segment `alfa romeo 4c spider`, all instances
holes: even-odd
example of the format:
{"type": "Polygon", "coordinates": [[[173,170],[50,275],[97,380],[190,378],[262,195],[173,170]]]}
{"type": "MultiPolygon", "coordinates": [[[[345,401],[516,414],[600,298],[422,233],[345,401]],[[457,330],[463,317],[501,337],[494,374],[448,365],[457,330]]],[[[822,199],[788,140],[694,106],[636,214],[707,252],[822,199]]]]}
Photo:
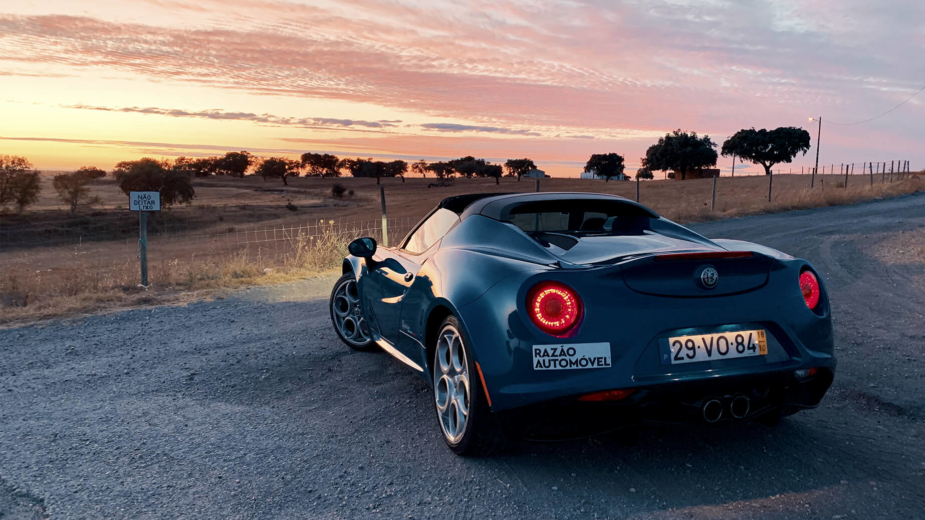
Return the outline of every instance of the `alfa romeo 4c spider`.
{"type": "Polygon", "coordinates": [[[437,422],[447,444],[457,455],[492,453],[511,438],[566,438],[637,427],[642,424],[717,425],[754,419],[773,424],[782,417],[817,406],[833,381],[835,367],[833,329],[827,292],[818,272],[806,261],[754,243],[706,238],[664,218],[642,205],[617,196],[582,193],[468,194],[444,199],[396,247],[382,248],[371,237],[353,240],[330,299],[330,313],[337,335],[353,350],[383,349],[428,382],[437,422]]]}

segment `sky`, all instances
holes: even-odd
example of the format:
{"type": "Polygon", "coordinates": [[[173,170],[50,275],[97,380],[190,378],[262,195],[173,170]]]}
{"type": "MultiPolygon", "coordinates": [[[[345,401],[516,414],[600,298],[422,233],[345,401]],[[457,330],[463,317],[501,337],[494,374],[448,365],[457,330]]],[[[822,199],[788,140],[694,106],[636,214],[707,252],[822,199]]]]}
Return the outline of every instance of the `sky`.
{"type": "MultiPolygon", "coordinates": [[[[809,129],[814,148],[783,169],[814,164],[818,126],[807,117],[823,117],[820,164],[909,159],[913,168],[925,167],[925,91],[890,113],[866,123],[849,125],[887,112],[925,86],[925,1],[797,0],[768,1],[684,0],[327,0],[305,1],[239,0],[42,0],[0,2],[0,154],[26,156],[36,167],[53,170],[93,165],[108,169],[121,160],[215,155],[245,149],[259,156],[296,156],[309,151],[356,157],[439,160],[471,155],[495,162],[527,156],[552,176],[577,176],[591,154],[618,152],[632,170],[658,137],[676,128],[708,135],[719,144],[739,129],[793,126],[809,129]]],[[[732,159],[720,158],[720,167],[728,169],[732,159]]],[[[736,165],[737,173],[761,169],[736,165]]]]}

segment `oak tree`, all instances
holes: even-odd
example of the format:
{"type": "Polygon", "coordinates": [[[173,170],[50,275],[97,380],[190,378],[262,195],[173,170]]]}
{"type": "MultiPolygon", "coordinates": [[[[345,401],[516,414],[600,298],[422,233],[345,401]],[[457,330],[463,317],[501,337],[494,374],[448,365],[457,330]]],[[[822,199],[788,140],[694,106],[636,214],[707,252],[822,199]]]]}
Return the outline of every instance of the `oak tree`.
{"type": "Polygon", "coordinates": [[[624,163],[624,157],[616,153],[609,153],[605,154],[594,154],[589,158],[583,170],[588,173],[592,173],[605,178],[605,183],[613,178],[617,178],[624,173],[625,166],[624,163]]]}
{"type": "Polygon", "coordinates": [[[648,148],[642,166],[651,171],[666,171],[671,170],[680,174],[683,181],[688,171],[705,168],[715,166],[718,156],[715,149],[716,145],[708,136],[698,137],[696,132],[683,132],[679,129],[667,134],[656,143],[648,148]]]}
{"type": "Polygon", "coordinates": [[[757,130],[753,129],[742,129],[725,141],[722,147],[722,156],[734,155],[738,157],[760,165],[764,168],[766,175],[770,175],[773,165],[783,162],[790,163],[800,151],[805,155],[810,147],[810,134],[804,129],[793,127],[780,127],[769,131],[765,129],[757,130]]]}

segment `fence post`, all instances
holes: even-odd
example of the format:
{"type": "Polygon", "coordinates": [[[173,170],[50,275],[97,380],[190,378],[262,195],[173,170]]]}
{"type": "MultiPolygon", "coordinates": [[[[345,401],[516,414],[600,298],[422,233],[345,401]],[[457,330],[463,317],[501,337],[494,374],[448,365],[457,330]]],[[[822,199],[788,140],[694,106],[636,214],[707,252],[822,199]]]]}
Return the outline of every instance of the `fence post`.
{"type": "Polygon", "coordinates": [[[870,181],[870,185],[872,188],[873,184],[873,163],[871,162],[869,162],[870,181]]]}
{"type": "Polygon", "coordinates": [[[732,160],[732,170],[731,177],[734,177],[735,163],[736,156],[733,153],[732,160]]]}
{"type": "Polygon", "coordinates": [[[891,165],[889,181],[891,184],[893,179],[894,165],[894,161],[891,161],[891,165]]]}
{"type": "Polygon", "coordinates": [[[773,171],[769,171],[769,176],[768,174],[769,179],[768,194],[768,202],[771,202],[772,192],[773,171]]]}
{"type": "Polygon", "coordinates": [[[640,199],[640,179],[638,174],[637,173],[636,180],[636,202],[639,203],[640,199]]]}
{"type": "MultiPolygon", "coordinates": [[[[844,189],[847,189],[848,183],[848,179],[849,169],[847,166],[845,169],[845,176],[844,189]]],[[[850,166],[852,173],[853,171],[853,162],[850,166]]]]}
{"type": "Polygon", "coordinates": [[[540,192],[540,179],[538,178],[536,179],[535,180],[535,192],[540,192]]]}
{"type": "Polygon", "coordinates": [[[382,237],[383,247],[388,247],[388,238],[387,219],[386,200],[384,192],[384,186],[380,186],[381,207],[382,213],[381,221],[382,233],[382,237]]]}
{"type": "Polygon", "coordinates": [[[139,246],[138,255],[140,260],[141,278],[141,285],[147,288],[148,284],[147,246],[147,212],[142,210],[139,214],[139,246]]]}
{"type": "Polygon", "coordinates": [[[712,190],[711,207],[711,211],[715,210],[716,189],[717,177],[718,176],[713,176],[712,190]]]}

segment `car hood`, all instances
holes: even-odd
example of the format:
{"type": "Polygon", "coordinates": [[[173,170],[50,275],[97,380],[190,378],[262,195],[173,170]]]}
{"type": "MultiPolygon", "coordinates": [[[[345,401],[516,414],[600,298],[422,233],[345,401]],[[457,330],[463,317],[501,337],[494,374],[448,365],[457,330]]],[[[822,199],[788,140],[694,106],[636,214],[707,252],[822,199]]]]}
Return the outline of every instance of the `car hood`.
{"type": "Polygon", "coordinates": [[[596,235],[576,237],[565,235],[559,235],[560,239],[549,236],[537,240],[549,252],[563,261],[574,264],[587,264],[614,263],[628,257],[657,253],[725,251],[720,246],[671,237],[655,233],[648,232],[644,234],[632,235],[596,235]]]}

